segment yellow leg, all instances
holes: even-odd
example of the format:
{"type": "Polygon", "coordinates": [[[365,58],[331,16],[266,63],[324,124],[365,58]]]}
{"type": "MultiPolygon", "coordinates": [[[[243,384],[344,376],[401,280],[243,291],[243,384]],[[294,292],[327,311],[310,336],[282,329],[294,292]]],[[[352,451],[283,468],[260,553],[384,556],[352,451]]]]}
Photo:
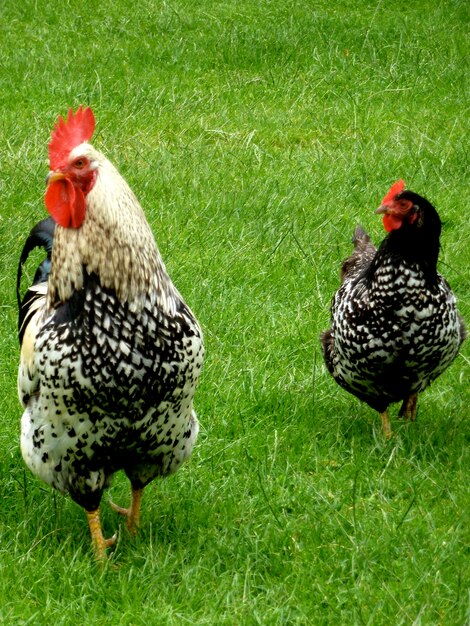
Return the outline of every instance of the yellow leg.
{"type": "Polygon", "coordinates": [[[130,508],[124,508],[117,505],[112,502],[110,502],[112,508],[121,515],[126,516],[127,518],[127,528],[133,535],[137,534],[140,520],[141,500],[142,500],[143,488],[137,489],[132,488],[131,493],[131,503],[130,508]]]}
{"type": "Polygon", "coordinates": [[[413,422],[416,421],[416,407],[418,400],[418,393],[413,393],[408,396],[406,402],[405,415],[405,419],[409,419],[413,422]]]}
{"type": "Polygon", "coordinates": [[[385,412],[380,413],[384,435],[387,440],[390,439],[392,433],[391,428],[388,412],[388,410],[383,411],[385,412]]]}
{"type": "Polygon", "coordinates": [[[416,421],[417,401],[417,393],[413,393],[408,396],[403,403],[400,413],[404,418],[406,420],[410,419],[412,421],[416,421]]]}
{"type": "Polygon", "coordinates": [[[86,511],[86,513],[90,530],[92,541],[93,550],[95,558],[98,562],[103,562],[106,558],[106,548],[112,545],[116,542],[116,535],[115,535],[109,539],[105,539],[103,535],[100,520],[100,513],[99,507],[92,512],[86,511]]]}

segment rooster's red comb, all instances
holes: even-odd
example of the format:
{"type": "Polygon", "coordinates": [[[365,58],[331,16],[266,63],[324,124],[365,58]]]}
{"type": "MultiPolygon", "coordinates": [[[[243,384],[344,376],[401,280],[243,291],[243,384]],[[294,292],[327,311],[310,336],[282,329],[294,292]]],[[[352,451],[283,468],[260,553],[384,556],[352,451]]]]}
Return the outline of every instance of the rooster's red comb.
{"type": "Polygon", "coordinates": [[[56,170],[65,166],[71,150],[82,143],[87,141],[92,137],[95,127],[95,120],[94,115],[90,107],[83,108],[81,105],[74,115],[73,108],[69,108],[66,121],[60,115],[51,134],[51,140],[48,145],[49,151],[49,162],[51,170],[56,170]]]}
{"type": "Polygon", "coordinates": [[[401,179],[392,185],[385,197],[383,199],[381,204],[386,205],[392,202],[398,194],[402,192],[405,188],[405,182],[401,179]]]}

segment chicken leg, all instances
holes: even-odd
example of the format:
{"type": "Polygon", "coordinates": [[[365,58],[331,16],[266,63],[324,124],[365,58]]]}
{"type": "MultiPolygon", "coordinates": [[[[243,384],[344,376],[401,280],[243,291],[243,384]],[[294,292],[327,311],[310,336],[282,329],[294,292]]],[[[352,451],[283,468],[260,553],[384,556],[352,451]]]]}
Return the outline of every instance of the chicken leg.
{"type": "Polygon", "coordinates": [[[388,440],[390,439],[392,433],[391,429],[389,415],[388,416],[388,412],[387,408],[384,412],[380,413],[381,420],[382,422],[382,426],[385,438],[388,440]]]}
{"type": "Polygon", "coordinates": [[[120,507],[111,501],[110,502],[111,507],[119,514],[127,517],[127,528],[132,535],[136,535],[139,527],[141,503],[143,491],[143,488],[137,488],[131,487],[131,504],[129,508],[120,507]]]}
{"type": "Polygon", "coordinates": [[[94,555],[97,562],[104,562],[106,559],[106,548],[113,545],[116,541],[116,535],[114,535],[109,539],[105,539],[102,532],[100,517],[100,512],[99,507],[92,511],[85,511],[87,516],[91,535],[94,555]]]}
{"type": "Polygon", "coordinates": [[[398,415],[400,418],[404,417],[405,421],[409,420],[414,421],[416,420],[417,402],[417,393],[411,393],[403,402],[398,415]]]}

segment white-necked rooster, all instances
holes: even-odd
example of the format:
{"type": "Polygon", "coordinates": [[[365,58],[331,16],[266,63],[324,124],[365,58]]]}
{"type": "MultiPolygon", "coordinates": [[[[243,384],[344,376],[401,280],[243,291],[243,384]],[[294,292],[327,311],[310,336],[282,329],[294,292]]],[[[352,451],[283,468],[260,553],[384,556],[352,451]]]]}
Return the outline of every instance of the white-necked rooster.
{"type": "Polygon", "coordinates": [[[102,494],[116,471],[123,469],[131,483],[131,508],[114,507],[127,516],[127,527],[134,533],[139,523],[142,489],[156,477],[172,474],[191,453],[199,429],[192,403],[204,359],[201,328],[169,277],[140,204],[121,175],[107,159],[89,144],[96,123],[91,108],[79,108],[75,114],[70,108],[66,120],[59,117],[49,143],[50,171],[44,200],[51,217],[37,225],[26,242],[17,276],[20,283],[22,266],[32,248],[42,245],[48,252],[20,306],[19,332],[22,352],[18,378],[19,397],[24,409],[21,428],[21,449],[24,460],[33,473],[57,490],[67,493],[86,510],[96,559],[104,559],[106,547],[115,539],[105,540],[101,529],[99,507],[102,494]]]}
{"type": "Polygon", "coordinates": [[[385,436],[389,437],[391,433],[388,411],[390,403],[402,401],[399,416],[412,420],[416,418],[417,395],[445,370],[455,358],[465,335],[464,323],[456,308],[455,298],[447,282],[437,271],[441,222],[435,209],[426,199],[406,189],[402,180],[392,186],[376,213],[383,215],[383,223],[388,235],[377,250],[371,243],[368,236],[360,226],[356,228],[353,240],[355,247],[352,255],[344,261],[341,274],[342,284],[334,296],[331,308],[331,328],[321,334],[321,340],[325,362],[330,373],[338,384],[380,413],[385,436]]]}

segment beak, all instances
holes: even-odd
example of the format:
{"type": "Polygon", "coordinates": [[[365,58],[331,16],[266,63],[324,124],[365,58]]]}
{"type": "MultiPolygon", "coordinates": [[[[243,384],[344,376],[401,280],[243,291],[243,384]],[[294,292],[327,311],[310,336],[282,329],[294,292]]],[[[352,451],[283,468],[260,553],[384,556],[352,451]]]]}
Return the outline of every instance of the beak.
{"type": "Polygon", "coordinates": [[[46,185],[48,185],[53,182],[64,179],[66,176],[65,174],[59,171],[50,171],[46,177],[46,185]]]}
{"type": "Polygon", "coordinates": [[[389,213],[389,207],[385,205],[381,205],[376,209],[374,213],[377,214],[385,214],[389,213]]]}

